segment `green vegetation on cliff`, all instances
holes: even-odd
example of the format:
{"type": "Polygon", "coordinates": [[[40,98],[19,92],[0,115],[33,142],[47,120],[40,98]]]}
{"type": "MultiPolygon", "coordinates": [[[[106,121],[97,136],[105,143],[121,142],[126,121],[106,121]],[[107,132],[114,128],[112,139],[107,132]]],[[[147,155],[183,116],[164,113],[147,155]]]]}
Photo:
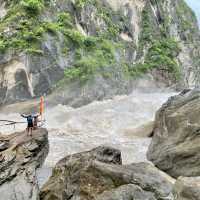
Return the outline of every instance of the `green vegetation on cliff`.
{"type": "MultiPolygon", "coordinates": [[[[98,36],[100,37],[85,36],[76,30],[73,17],[70,13],[64,12],[58,13],[55,21],[46,21],[41,19],[40,14],[45,5],[45,2],[41,0],[20,0],[18,4],[10,2],[8,14],[1,20],[0,29],[2,33],[0,36],[0,51],[4,52],[9,49],[13,49],[18,52],[24,51],[30,54],[42,54],[41,44],[47,33],[52,34],[56,36],[59,32],[62,33],[65,39],[65,43],[66,47],[63,52],[67,51],[67,46],[74,46],[76,49],[74,65],[65,70],[65,77],[70,80],[78,78],[84,81],[97,71],[98,68],[109,66],[114,63],[114,50],[115,46],[110,40],[106,39],[109,34],[98,36]],[[4,31],[9,28],[8,32],[4,31]],[[18,21],[18,23],[14,22],[18,21]]],[[[105,19],[107,24],[109,24],[109,32],[112,36],[116,34],[115,27],[111,22],[108,10],[103,9],[98,11],[98,15],[105,19]]],[[[89,4],[93,1],[76,1],[77,9],[84,7],[85,3],[89,4]]]]}
{"type": "Polygon", "coordinates": [[[41,11],[44,6],[44,4],[43,0],[22,0],[20,3],[24,9],[25,9],[27,13],[33,15],[37,14],[41,11]]]}
{"type": "Polygon", "coordinates": [[[97,70],[102,68],[104,67],[108,67],[115,63],[114,55],[115,47],[109,40],[106,40],[102,38],[90,37],[85,37],[83,41],[83,46],[79,49],[76,52],[76,56],[75,61],[72,67],[65,70],[65,77],[71,80],[78,78],[82,81],[84,81],[90,78],[97,70]]]}
{"type": "Polygon", "coordinates": [[[188,37],[187,39],[193,40],[192,39],[192,33],[196,27],[194,27],[194,24],[196,24],[197,20],[195,15],[193,11],[189,9],[188,10],[188,6],[185,1],[180,1],[178,5],[177,7],[176,5],[176,10],[177,16],[179,20],[179,26],[180,26],[179,28],[184,32],[188,32],[186,37],[188,37]],[[190,17],[189,21],[188,18],[189,17],[190,17]],[[189,12],[189,16],[188,15],[189,12]]]}
{"type": "Polygon", "coordinates": [[[174,75],[175,80],[178,80],[180,75],[180,71],[176,58],[180,50],[176,41],[172,39],[169,39],[165,38],[167,39],[158,40],[154,41],[148,51],[148,52],[145,57],[144,63],[139,63],[137,64],[133,67],[129,69],[130,72],[132,76],[137,76],[142,74],[148,72],[153,69],[157,69],[164,72],[165,73],[170,73],[174,75]]]}
{"type": "Polygon", "coordinates": [[[40,49],[40,45],[43,37],[42,36],[45,31],[39,18],[39,13],[42,9],[44,6],[44,2],[40,0],[21,0],[23,1],[14,2],[10,2],[10,3],[7,15],[0,21],[0,33],[1,31],[0,38],[0,52],[4,52],[8,49],[12,49],[20,51],[24,50],[27,52],[42,53],[40,49]]]}
{"type": "MultiPolygon", "coordinates": [[[[139,42],[135,42],[133,30],[131,30],[131,26],[129,12],[127,8],[126,12],[122,9],[115,11],[101,1],[97,0],[84,0],[66,1],[68,10],[57,9],[54,14],[50,8],[55,2],[48,0],[11,0],[7,2],[8,14],[0,20],[0,52],[3,53],[10,49],[15,50],[15,52],[24,52],[28,54],[35,54],[39,56],[43,55],[43,50],[42,45],[48,34],[56,38],[63,37],[64,48],[62,46],[62,52],[64,56],[68,56],[69,51],[73,51],[73,61],[69,64],[64,71],[64,75],[69,81],[79,79],[83,81],[87,80],[96,73],[100,73],[103,75],[105,68],[111,68],[115,65],[121,66],[125,74],[135,78],[145,73],[150,73],[152,69],[156,69],[164,73],[171,74],[173,81],[177,81],[180,77],[180,65],[177,58],[180,51],[180,47],[176,39],[169,34],[169,30],[171,19],[166,14],[162,6],[163,1],[151,1],[146,3],[141,15],[139,42]],[[77,22],[83,13],[92,12],[95,31],[91,33],[87,33],[88,26],[90,26],[90,20],[86,23],[82,22],[80,24],[86,33],[84,35],[77,27],[77,22]],[[136,52],[136,59],[133,58],[127,59],[126,50],[136,52]],[[124,41],[120,36],[121,33],[127,34],[131,41],[124,41]],[[151,6],[155,6],[155,9],[158,13],[156,18],[151,6]],[[52,16],[49,20],[47,16],[50,12],[52,16]]],[[[194,27],[195,16],[189,13],[192,17],[190,23],[184,15],[189,10],[183,0],[179,0],[179,3],[175,5],[176,16],[182,31],[182,35],[187,39],[192,37],[192,31],[194,27]]],[[[111,76],[110,72],[106,75],[111,76]]]]}
{"type": "Polygon", "coordinates": [[[138,57],[143,56],[143,52],[146,47],[147,52],[144,56],[144,61],[138,63],[133,67],[129,68],[130,72],[133,76],[137,76],[144,73],[149,72],[153,69],[157,69],[165,73],[172,73],[174,81],[179,80],[180,76],[180,67],[177,60],[177,57],[180,51],[179,45],[177,41],[169,35],[168,30],[168,18],[160,19],[159,26],[157,26],[157,30],[155,32],[155,26],[152,15],[153,15],[151,7],[147,4],[142,13],[142,19],[141,23],[142,30],[139,42],[138,57]]]}

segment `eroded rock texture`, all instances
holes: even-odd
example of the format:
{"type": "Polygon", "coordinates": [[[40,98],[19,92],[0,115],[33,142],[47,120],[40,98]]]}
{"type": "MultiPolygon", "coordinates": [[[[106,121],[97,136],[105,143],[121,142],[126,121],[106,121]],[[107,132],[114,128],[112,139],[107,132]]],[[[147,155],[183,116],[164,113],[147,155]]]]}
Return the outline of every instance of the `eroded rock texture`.
{"type": "Polygon", "coordinates": [[[39,190],[36,175],[36,169],[42,165],[48,153],[48,134],[46,129],[39,129],[34,131],[32,137],[26,135],[26,132],[21,132],[17,133],[7,136],[1,136],[0,141],[0,200],[34,200],[38,199],[38,194],[39,190]]]}
{"type": "Polygon", "coordinates": [[[113,200],[136,199],[141,200],[172,199],[171,191],[173,186],[173,180],[165,174],[150,164],[146,163],[133,164],[125,166],[121,165],[121,154],[119,150],[108,147],[99,147],[90,151],[72,155],[66,157],[57,163],[49,180],[42,188],[40,194],[40,200],[62,200],[67,199],[74,200],[78,199],[87,200],[91,200],[95,199],[102,200],[113,200]]]}
{"type": "Polygon", "coordinates": [[[174,191],[174,195],[176,200],[199,200],[200,198],[200,177],[181,177],[176,181],[174,191]]]}
{"type": "Polygon", "coordinates": [[[154,136],[151,144],[147,153],[148,159],[152,161],[158,168],[166,172],[174,177],[185,176],[200,176],[200,136],[199,138],[200,130],[200,90],[196,89],[191,91],[187,90],[176,96],[170,98],[160,109],[156,114],[156,118],[154,130],[154,136]]]}

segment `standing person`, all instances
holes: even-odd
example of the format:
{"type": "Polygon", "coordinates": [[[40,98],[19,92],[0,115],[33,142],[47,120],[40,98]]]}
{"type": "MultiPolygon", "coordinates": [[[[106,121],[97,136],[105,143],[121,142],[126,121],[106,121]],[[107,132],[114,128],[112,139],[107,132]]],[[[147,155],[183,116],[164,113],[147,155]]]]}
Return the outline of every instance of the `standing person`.
{"type": "Polygon", "coordinates": [[[38,125],[39,119],[38,121],[39,114],[35,114],[34,116],[33,114],[33,127],[35,131],[38,127],[38,125]]]}
{"type": "Polygon", "coordinates": [[[32,136],[33,124],[33,117],[30,113],[29,115],[21,114],[22,117],[27,119],[27,135],[28,135],[32,136]]]}

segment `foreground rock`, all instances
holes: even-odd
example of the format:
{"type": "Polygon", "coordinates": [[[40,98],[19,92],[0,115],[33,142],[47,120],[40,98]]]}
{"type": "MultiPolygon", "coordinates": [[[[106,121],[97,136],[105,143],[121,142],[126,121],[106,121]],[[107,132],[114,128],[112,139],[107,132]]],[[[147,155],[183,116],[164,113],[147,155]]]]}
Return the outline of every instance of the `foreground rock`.
{"type": "Polygon", "coordinates": [[[183,176],[199,176],[200,174],[200,120],[200,90],[196,90],[190,91],[183,91],[180,95],[170,98],[162,107],[156,114],[156,120],[154,130],[154,136],[151,144],[148,151],[147,155],[148,159],[152,161],[157,167],[174,177],[183,176]]]}
{"type": "Polygon", "coordinates": [[[17,133],[7,136],[1,136],[0,141],[0,199],[5,200],[36,200],[38,197],[38,187],[36,175],[36,169],[41,166],[44,160],[48,153],[48,134],[46,129],[39,129],[34,131],[32,137],[26,136],[26,132],[21,132],[17,133]]]}
{"type": "Polygon", "coordinates": [[[200,200],[200,177],[180,177],[177,181],[175,185],[174,191],[174,195],[176,200],[200,200]]]}
{"type": "Polygon", "coordinates": [[[84,200],[123,200],[134,199],[141,200],[172,199],[171,191],[173,186],[173,180],[169,177],[150,164],[146,163],[142,163],[123,166],[121,164],[121,153],[115,149],[107,147],[99,147],[90,151],[68,156],[58,162],[49,181],[45,184],[41,190],[40,197],[41,200],[64,200],[66,199],[75,200],[79,199],[84,200]]]}

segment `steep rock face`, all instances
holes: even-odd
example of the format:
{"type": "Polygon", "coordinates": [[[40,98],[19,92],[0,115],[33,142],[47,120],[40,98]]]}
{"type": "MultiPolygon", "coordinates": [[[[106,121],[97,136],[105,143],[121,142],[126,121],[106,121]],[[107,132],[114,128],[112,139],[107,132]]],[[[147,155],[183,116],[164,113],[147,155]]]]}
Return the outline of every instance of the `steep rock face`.
{"type": "Polygon", "coordinates": [[[0,14],[0,18],[3,18],[6,14],[5,3],[6,5],[5,1],[1,0],[0,3],[0,12],[1,10],[0,14]]]}
{"type": "Polygon", "coordinates": [[[181,94],[171,98],[165,103],[157,113],[156,116],[153,139],[148,151],[147,155],[148,159],[152,161],[157,167],[174,177],[185,176],[200,176],[200,164],[199,160],[200,142],[199,137],[200,123],[200,114],[199,116],[200,108],[200,91],[196,89],[191,91],[183,91],[181,94]]]}
{"type": "Polygon", "coordinates": [[[195,200],[199,200],[200,198],[200,177],[180,177],[176,182],[174,188],[174,195],[176,200],[190,200],[194,199],[195,200]]]}
{"type": "Polygon", "coordinates": [[[105,97],[110,97],[116,94],[129,93],[132,87],[137,87],[130,81],[146,74],[157,82],[161,82],[168,86],[176,85],[185,87],[198,83],[198,76],[194,77],[198,68],[199,46],[199,33],[196,19],[193,13],[182,0],[171,1],[141,0],[110,1],[106,0],[65,0],[59,1],[39,0],[32,4],[27,0],[5,1],[1,0],[0,43],[0,104],[10,103],[31,98],[51,91],[61,85],[67,97],[63,102],[77,106],[88,103],[95,99],[101,99],[105,97]],[[77,97],[80,101],[76,102],[77,97]]]}
{"type": "Polygon", "coordinates": [[[14,200],[12,199],[21,200],[23,199],[28,200],[34,200],[38,199],[38,194],[39,190],[36,175],[36,169],[41,166],[48,153],[48,140],[47,131],[44,129],[40,129],[33,132],[33,137],[27,136],[25,132],[16,133],[8,136],[1,136],[0,141],[0,192],[1,194],[0,199],[5,200],[14,200]]]}
{"type": "Polygon", "coordinates": [[[57,200],[72,199],[70,200],[80,199],[84,200],[93,199],[103,200],[104,199],[109,200],[113,199],[117,200],[128,199],[149,200],[163,199],[173,199],[172,194],[173,180],[165,174],[150,164],[146,163],[133,164],[125,166],[121,166],[121,154],[119,150],[107,147],[99,147],[90,151],[68,156],[57,163],[49,180],[42,188],[40,194],[40,200],[50,200],[52,199],[57,200]]]}

